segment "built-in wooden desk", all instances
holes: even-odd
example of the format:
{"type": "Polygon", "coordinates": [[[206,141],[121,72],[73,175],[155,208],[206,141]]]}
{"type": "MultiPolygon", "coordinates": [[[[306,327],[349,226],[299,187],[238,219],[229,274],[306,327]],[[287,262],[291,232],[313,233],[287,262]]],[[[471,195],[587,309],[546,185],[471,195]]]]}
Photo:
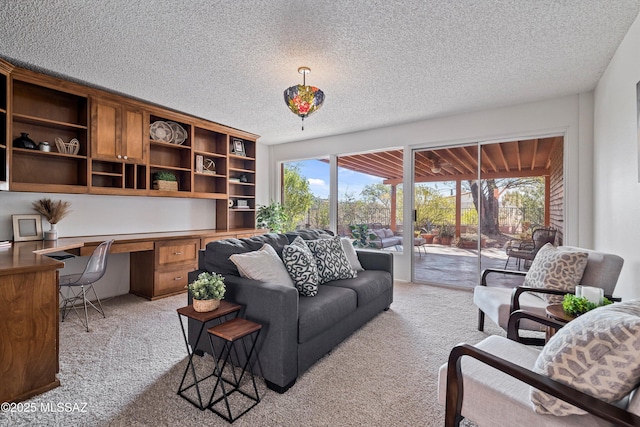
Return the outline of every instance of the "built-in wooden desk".
{"type": "Polygon", "coordinates": [[[44,255],[55,252],[64,251],[88,257],[102,241],[114,239],[110,253],[131,253],[131,292],[149,299],[164,297],[186,291],[187,272],[197,267],[197,252],[210,241],[233,237],[249,237],[267,230],[241,229],[232,231],[204,230],[60,238],[56,241],[39,241],[14,243],[10,248],[0,248],[0,402],[20,401],[54,388],[60,384],[56,376],[59,369],[58,355],[59,335],[59,315],[58,270],[65,264],[44,255]]]}
{"type": "Polygon", "coordinates": [[[46,247],[45,242],[19,242],[7,248],[0,248],[0,379],[0,402],[17,401],[23,400],[56,387],[60,384],[56,376],[59,368],[58,359],[58,344],[59,340],[58,317],[59,308],[58,291],[58,269],[63,267],[64,263],[33,252],[51,249],[46,247]]]}
{"type": "Polygon", "coordinates": [[[130,292],[139,296],[152,300],[186,292],[187,276],[188,272],[196,269],[198,251],[205,248],[206,244],[211,241],[232,237],[249,237],[267,232],[263,229],[237,229],[230,231],[209,230],[193,230],[181,231],[75,237],[62,238],[58,239],[58,245],[79,246],[66,251],[81,256],[90,256],[96,247],[103,241],[114,239],[109,253],[130,253],[130,292]]]}

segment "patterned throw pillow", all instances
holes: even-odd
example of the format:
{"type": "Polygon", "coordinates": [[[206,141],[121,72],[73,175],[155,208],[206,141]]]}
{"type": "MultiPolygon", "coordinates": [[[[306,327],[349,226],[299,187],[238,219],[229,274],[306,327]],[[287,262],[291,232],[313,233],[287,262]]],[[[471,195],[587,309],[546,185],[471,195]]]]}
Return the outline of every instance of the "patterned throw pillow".
{"type": "MultiPolygon", "coordinates": [[[[530,268],[525,277],[523,285],[528,287],[554,289],[566,291],[568,293],[574,293],[575,286],[579,284],[587,264],[588,257],[588,253],[559,250],[551,244],[548,243],[540,249],[534,259],[530,268]]],[[[558,295],[538,294],[550,304],[561,303],[564,296],[558,295]]]]}
{"type": "Polygon", "coordinates": [[[345,253],[339,236],[335,236],[330,239],[308,240],[306,242],[315,259],[320,279],[320,284],[335,280],[353,278],[357,276],[357,272],[351,269],[350,263],[345,253]]]}
{"type": "MultiPolygon", "coordinates": [[[[634,389],[640,381],[640,299],[601,307],[586,313],[570,322],[556,333],[545,346],[536,361],[533,371],[610,403],[620,400],[634,389]]],[[[576,414],[585,414],[586,412],[559,399],[531,387],[530,398],[537,413],[561,416],[576,414]]]]}
{"type": "Polygon", "coordinates": [[[311,297],[315,296],[318,291],[319,278],[316,263],[314,258],[308,247],[303,248],[293,243],[290,245],[285,245],[282,253],[284,264],[300,295],[311,297]]]}

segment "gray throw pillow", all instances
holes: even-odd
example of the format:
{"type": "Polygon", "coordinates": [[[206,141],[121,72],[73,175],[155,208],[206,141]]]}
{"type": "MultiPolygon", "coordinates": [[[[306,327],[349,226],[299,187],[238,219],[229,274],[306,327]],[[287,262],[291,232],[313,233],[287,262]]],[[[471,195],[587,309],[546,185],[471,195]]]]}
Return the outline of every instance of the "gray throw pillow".
{"type": "Polygon", "coordinates": [[[345,253],[350,263],[352,270],[359,271],[364,271],[364,269],[361,265],[358,258],[356,251],[351,240],[346,238],[341,238],[341,242],[345,253]]]}
{"type": "MultiPolygon", "coordinates": [[[[640,300],[634,300],[601,307],[588,312],[570,322],[556,333],[545,346],[535,362],[533,371],[570,386],[606,402],[613,403],[628,395],[640,382],[640,300]]],[[[561,416],[587,413],[582,410],[559,399],[531,387],[530,398],[537,413],[561,416]]]]}
{"type": "MultiPolygon", "coordinates": [[[[560,290],[570,293],[574,293],[576,285],[579,284],[588,261],[588,253],[559,250],[551,244],[549,242],[538,251],[526,276],[523,285],[527,287],[542,288],[560,290]]],[[[538,294],[550,304],[561,303],[564,297],[560,295],[538,294]]]]}
{"type": "Polygon", "coordinates": [[[330,239],[308,240],[306,242],[314,257],[317,266],[320,279],[320,284],[335,280],[345,279],[357,277],[357,272],[351,268],[351,265],[345,253],[339,236],[335,236],[330,239]]]}

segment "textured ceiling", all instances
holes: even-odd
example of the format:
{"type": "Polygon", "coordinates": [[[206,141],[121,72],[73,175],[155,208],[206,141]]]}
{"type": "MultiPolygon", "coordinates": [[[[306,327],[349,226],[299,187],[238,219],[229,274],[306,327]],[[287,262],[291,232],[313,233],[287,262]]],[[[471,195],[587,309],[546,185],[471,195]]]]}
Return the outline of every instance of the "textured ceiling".
{"type": "Polygon", "coordinates": [[[272,144],[325,136],[497,106],[515,104],[592,90],[640,9],[640,0],[312,0],[219,1],[211,0],[104,0],[98,1],[76,0],[0,0],[0,56],[14,63],[69,77],[261,135],[261,142],[272,144]],[[291,113],[283,102],[283,90],[302,81],[296,69],[303,64],[313,69],[306,82],[322,89],[327,97],[323,108],[305,120],[305,131],[300,131],[300,119],[291,113]]]}

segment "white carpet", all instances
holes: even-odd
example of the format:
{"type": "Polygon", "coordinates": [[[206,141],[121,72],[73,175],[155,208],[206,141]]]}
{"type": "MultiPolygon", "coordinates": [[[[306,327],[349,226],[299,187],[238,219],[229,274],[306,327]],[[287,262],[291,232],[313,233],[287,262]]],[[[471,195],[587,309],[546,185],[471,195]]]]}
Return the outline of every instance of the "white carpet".
{"type": "MultiPolygon", "coordinates": [[[[263,401],[233,424],[240,426],[442,426],[445,410],[437,401],[437,368],[445,362],[451,347],[460,342],[476,343],[489,334],[505,334],[488,320],[485,333],[476,330],[477,310],[473,304],[471,292],[423,285],[397,283],[391,309],[380,314],[304,373],[286,394],[278,394],[266,388],[261,378],[257,381],[263,401]]],[[[33,412],[0,413],[0,426],[173,426],[228,425],[225,421],[209,411],[200,411],[176,394],[186,363],[186,351],[175,309],[186,304],[186,294],[151,302],[126,294],[105,302],[106,320],[95,313],[90,317],[91,333],[86,333],[74,317],[60,325],[60,387],[24,402],[22,407],[33,412]]],[[[198,360],[198,367],[204,368],[213,361],[208,357],[198,360]]]]}

